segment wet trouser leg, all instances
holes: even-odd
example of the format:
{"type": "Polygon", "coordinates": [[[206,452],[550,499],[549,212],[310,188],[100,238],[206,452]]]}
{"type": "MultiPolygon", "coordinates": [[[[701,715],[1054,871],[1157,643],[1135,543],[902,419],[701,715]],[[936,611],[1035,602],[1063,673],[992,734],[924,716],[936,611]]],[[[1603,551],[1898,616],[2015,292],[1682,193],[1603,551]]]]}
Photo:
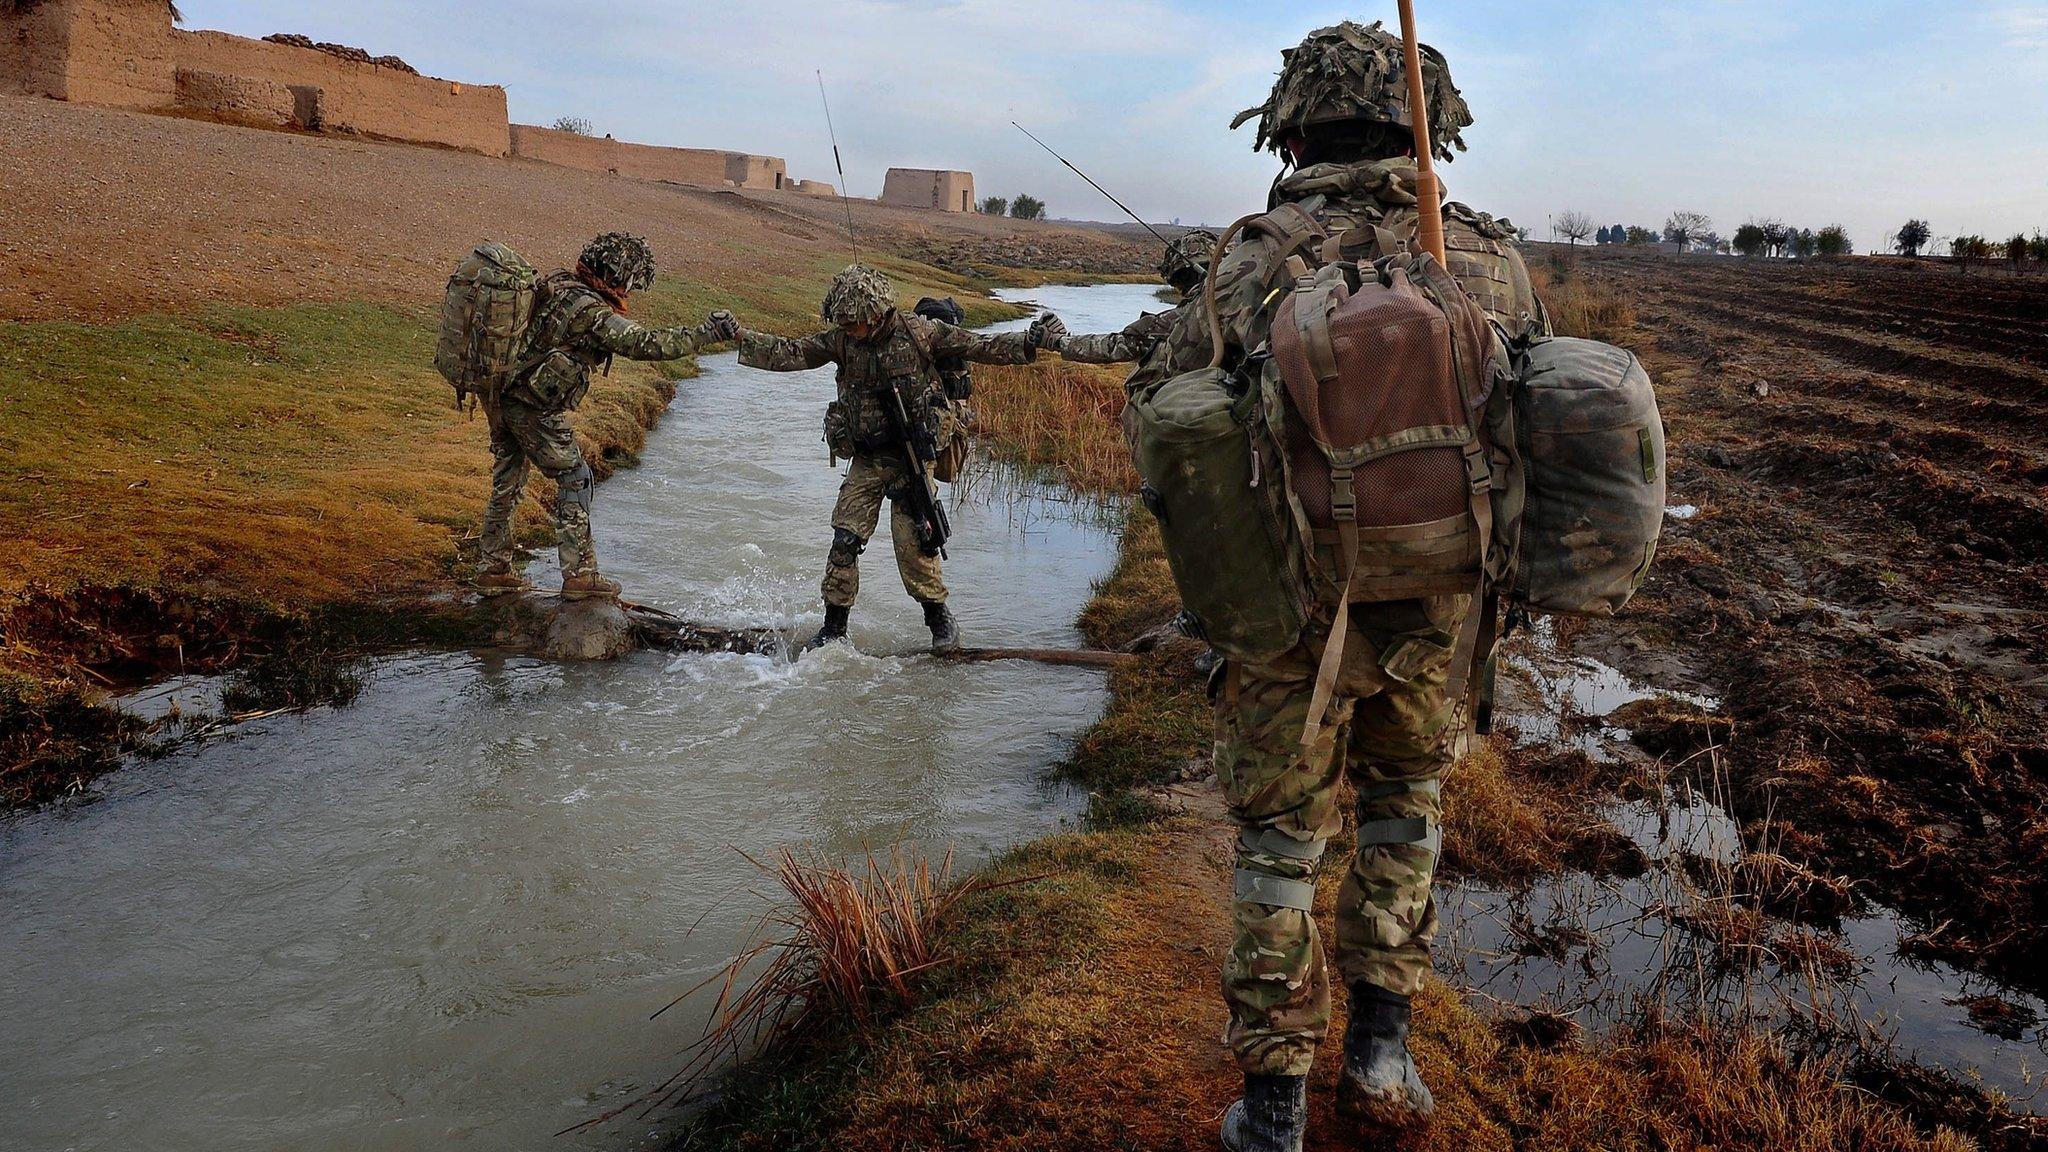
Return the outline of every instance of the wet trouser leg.
{"type": "Polygon", "coordinates": [[[922,603],[932,604],[945,603],[948,594],[943,579],[940,556],[921,553],[918,543],[914,519],[908,512],[900,495],[892,495],[890,524],[895,557],[904,588],[912,598],[922,603]]]}
{"type": "MultiPolygon", "coordinates": [[[[594,495],[594,474],[583,457],[566,418],[559,412],[546,412],[510,402],[500,405],[499,420],[523,457],[557,483],[555,523],[560,564],[563,577],[593,574],[598,570],[589,515],[594,495]]],[[[523,481],[524,464],[519,470],[523,481]]],[[[516,489],[511,499],[516,503],[516,489]]]]}
{"type": "Polygon", "coordinates": [[[481,533],[481,567],[508,565],[513,557],[513,520],[530,471],[529,461],[504,423],[497,408],[487,410],[493,461],[490,496],[486,507],[481,533]]]}
{"type": "Polygon", "coordinates": [[[838,494],[831,520],[834,536],[821,589],[825,604],[836,607],[850,607],[856,602],[859,590],[858,558],[876,527],[888,486],[888,476],[870,457],[856,456],[851,462],[838,494]]]}
{"type": "Polygon", "coordinates": [[[1227,666],[1217,700],[1215,762],[1227,803],[1240,832],[1233,895],[1234,938],[1222,975],[1231,1018],[1227,1037],[1235,1059],[1246,1073],[1304,1075],[1329,1026],[1330,998],[1323,945],[1310,912],[1324,845],[1342,826],[1337,783],[1347,761],[1360,786],[1382,789],[1361,806],[1368,820],[1339,898],[1338,945],[1342,973],[1408,992],[1420,984],[1436,919],[1428,891],[1434,860],[1437,782],[1453,737],[1443,689],[1451,637],[1464,610],[1464,597],[1358,606],[1324,729],[1315,746],[1300,743],[1327,627],[1313,626],[1296,649],[1266,664],[1227,666]]]}

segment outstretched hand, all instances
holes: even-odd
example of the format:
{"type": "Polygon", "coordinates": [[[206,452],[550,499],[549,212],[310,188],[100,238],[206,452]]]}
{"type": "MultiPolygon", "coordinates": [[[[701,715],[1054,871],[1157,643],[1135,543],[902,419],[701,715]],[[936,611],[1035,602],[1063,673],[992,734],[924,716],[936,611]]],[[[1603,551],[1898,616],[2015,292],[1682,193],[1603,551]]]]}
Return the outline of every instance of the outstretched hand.
{"type": "Polygon", "coordinates": [[[1027,338],[1034,349],[1043,350],[1058,351],[1060,344],[1068,334],[1067,328],[1057,315],[1047,311],[1033,322],[1027,330],[1027,338]]]}
{"type": "Polygon", "coordinates": [[[713,333],[722,341],[730,341],[739,339],[742,333],[741,325],[730,311],[723,309],[713,311],[709,316],[708,322],[713,333]]]}

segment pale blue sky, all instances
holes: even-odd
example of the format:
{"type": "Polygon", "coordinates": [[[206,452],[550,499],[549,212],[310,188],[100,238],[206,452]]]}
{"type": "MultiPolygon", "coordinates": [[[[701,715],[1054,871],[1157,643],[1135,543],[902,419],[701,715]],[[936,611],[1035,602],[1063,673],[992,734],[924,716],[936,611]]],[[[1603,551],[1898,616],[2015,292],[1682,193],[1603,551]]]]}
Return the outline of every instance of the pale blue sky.
{"type": "MultiPolygon", "coordinates": [[[[888,165],[970,168],[984,194],[1036,193],[1060,216],[1109,219],[1115,211],[1007,124],[1018,118],[1148,217],[1221,223],[1262,205],[1275,161],[1250,152],[1251,130],[1227,131],[1233,113],[1262,101],[1283,47],[1340,18],[1395,20],[1392,0],[1245,3],[1084,0],[747,0],[734,4],[448,0],[181,0],[189,25],[255,35],[291,30],[403,56],[427,73],[507,87],[514,119],[530,123],[579,114],[622,139],[783,155],[795,176],[834,180],[813,71],[824,70],[853,192],[874,195],[888,165]]],[[[2048,230],[2048,0],[1417,0],[1425,38],[1445,51],[1477,117],[1468,152],[1444,171],[1453,196],[1543,232],[1547,215],[1574,208],[1611,222],[1655,224],[1679,207],[1708,212],[1725,235],[1750,215],[1776,215],[1807,227],[1844,222],[1863,251],[1913,215],[1931,219],[1937,235],[2048,230]]]]}

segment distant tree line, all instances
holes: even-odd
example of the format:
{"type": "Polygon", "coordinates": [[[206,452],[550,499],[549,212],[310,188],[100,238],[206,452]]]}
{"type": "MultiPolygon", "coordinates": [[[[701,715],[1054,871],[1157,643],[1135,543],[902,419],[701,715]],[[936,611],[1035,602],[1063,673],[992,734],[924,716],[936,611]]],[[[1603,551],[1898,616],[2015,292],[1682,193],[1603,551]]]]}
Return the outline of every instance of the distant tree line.
{"type": "Polygon", "coordinates": [[[2048,235],[2037,229],[2031,237],[2019,232],[2001,242],[1979,234],[1965,234],[1937,239],[1928,221],[1914,217],[1887,239],[1887,249],[1907,257],[1919,257],[1923,251],[1939,252],[1945,248],[1950,258],[1964,274],[1978,265],[2002,258],[2016,275],[2030,265],[2048,265],[2048,235]]]}
{"type": "Polygon", "coordinates": [[[1013,199],[993,196],[980,200],[978,209],[981,214],[996,216],[1006,215],[1016,219],[1041,220],[1045,218],[1046,204],[1041,200],[1027,194],[1021,194],[1013,199]]]}

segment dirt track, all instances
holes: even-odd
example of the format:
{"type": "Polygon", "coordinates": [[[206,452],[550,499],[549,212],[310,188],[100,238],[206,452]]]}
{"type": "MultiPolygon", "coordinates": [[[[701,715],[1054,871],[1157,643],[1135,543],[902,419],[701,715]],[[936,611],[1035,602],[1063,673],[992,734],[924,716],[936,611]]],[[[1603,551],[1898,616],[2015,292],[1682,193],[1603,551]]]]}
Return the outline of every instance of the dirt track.
{"type": "MultiPolygon", "coordinates": [[[[263,307],[309,300],[417,300],[439,291],[455,253],[482,238],[480,226],[539,261],[566,261],[590,234],[627,226],[647,234],[664,266],[714,288],[787,274],[846,252],[839,202],[789,193],[730,191],[641,182],[527,161],[496,159],[445,150],[265,131],[8,96],[0,102],[0,318],[102,320],[150,312],[187,312],[206,302],[263,307]]],[[[1157,259],[1150,248],[1087,228],[891,208],[856,201],[856,225],[879,246],[894,252],[982,259],[1006,249],[1031,250],[1044,265],[1147,272],[1157,259]]]]}
{"type": "Polygon", "coordinates": [[[1669,521],[1665,547],[1648,589],[1622,621],[1583,630],[1578,645],[1664,686],[1699,686],[1722,697],[1737,724],[1725,761],[1748,829],[1820,869],[1852,876],[1871,898],[1900,907],[1919,930],[1905,949],[1986,970],[2039,992],[2048,982],[2038,962],[2048,944],[2048,658],[2048,422],[2048,280],[1862,263],[1811,266],[1624,257],[1586,263],[1636,303],[1640,349],[1657,379],[1673,446],[1672,503],[1698,505],[1694,519],[1669,521]]]}

